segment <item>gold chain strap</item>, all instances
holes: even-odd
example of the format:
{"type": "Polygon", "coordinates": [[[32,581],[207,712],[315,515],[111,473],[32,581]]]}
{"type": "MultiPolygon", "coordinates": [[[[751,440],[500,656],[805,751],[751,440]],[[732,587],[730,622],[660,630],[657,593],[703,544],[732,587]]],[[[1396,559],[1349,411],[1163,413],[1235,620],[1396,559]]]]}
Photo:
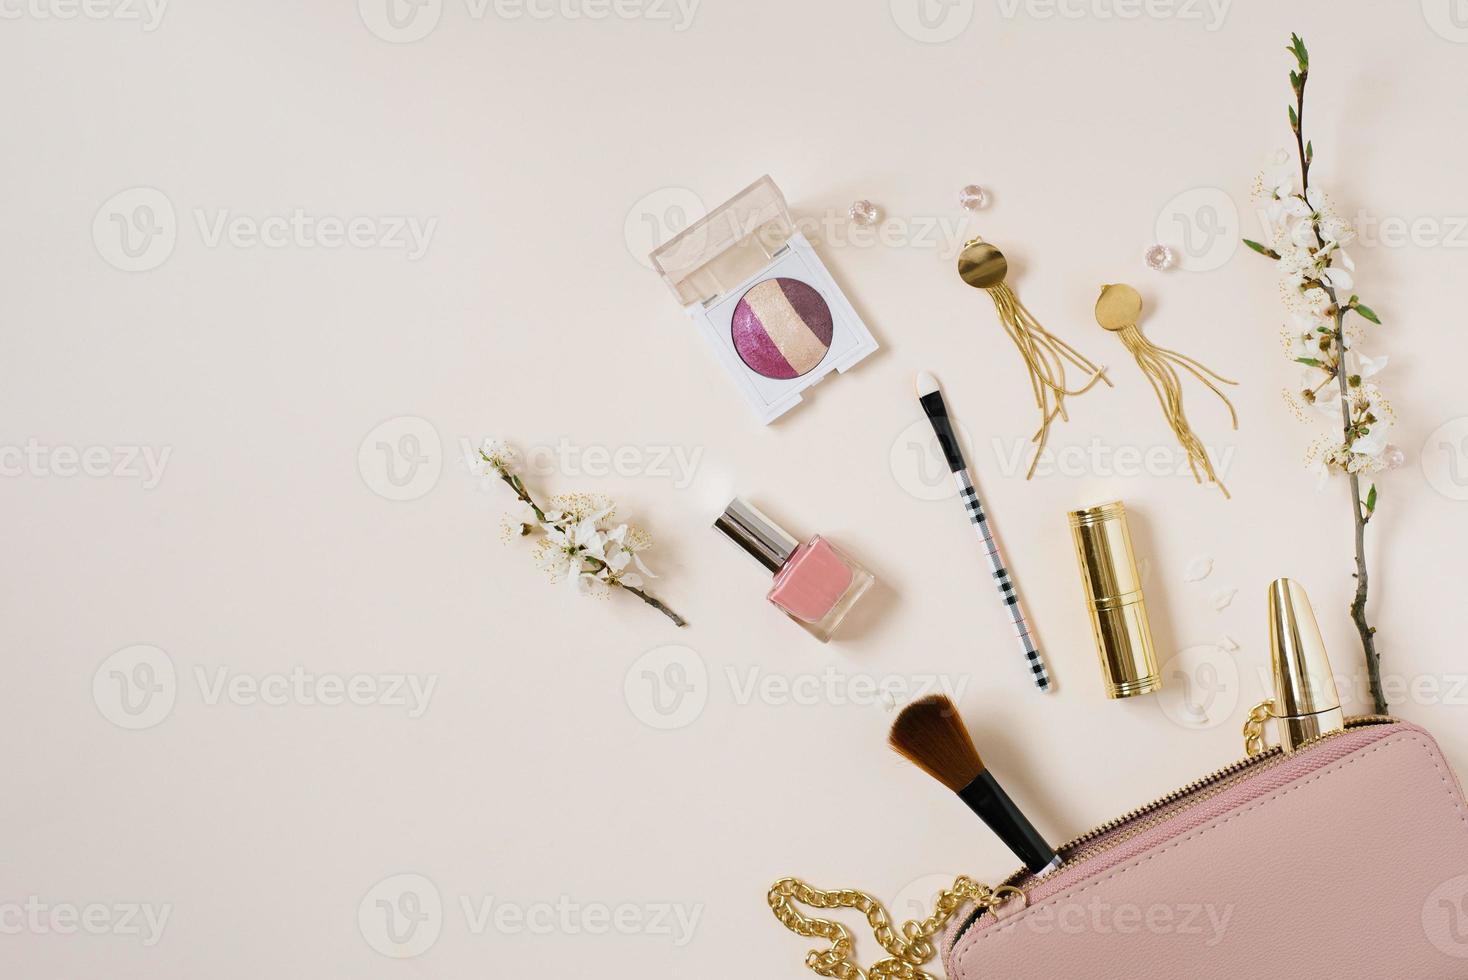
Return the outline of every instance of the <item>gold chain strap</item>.
{"type": "Polygon", "coordinates": [[[1265,751],[1264,734],[1264,724],[1272,715],[1275,704],[1272,699],[1266,699],[1252,708],[1243,726],[1243,733],[1245,741],[1246,753],[1250,758],[1259,755],[1265,751]]]}
{"type": "Polygon", "coordinates": [[[936,955],[931,939],[965,903],[971,902],[982,910],[992,910],[1012,897],[1025,898],[1023,891],[1007,885],[994,889],[959,875],[952,888],[938,893],[933,913],[926,919],[908,921],[902,928],[903,938],[899,938],[883,905],[871,896],[856,889],[821,891],[793,877],[780,880],[769,891],[768,902],[776,918],[790,931],[806,938],[819,937],[831,941],[830,949],[810,951],[805,964],[818,975],[846,980],[884,980],[889,977],[904,980],[933,980],[932,976],[919,968],[936,955]],[[863,914],[881,946],[891,955],[864,971],[850,960],[854,943],[851,932],[840,922],[805,916],[796,908],[797,903],[816,909],[852,908],[863,914]]]}

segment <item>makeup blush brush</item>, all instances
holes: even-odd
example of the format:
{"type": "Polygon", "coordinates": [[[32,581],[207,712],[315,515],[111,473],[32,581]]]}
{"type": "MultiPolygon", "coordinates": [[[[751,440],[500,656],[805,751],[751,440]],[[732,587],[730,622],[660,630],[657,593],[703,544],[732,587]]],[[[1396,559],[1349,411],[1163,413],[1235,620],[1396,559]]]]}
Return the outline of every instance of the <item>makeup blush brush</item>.
{"type": "Polygon", "coordinates": [[[925,772],[946,786],[971,808],[1023,862],[1028,870],[1037,875],[1047,874],[1061,864],[1061,858],[1036,830],[986,768],[953,702],[945,695],[931,695],[907,705],[895,721],[888,740],[894,749],[925,772]]]}

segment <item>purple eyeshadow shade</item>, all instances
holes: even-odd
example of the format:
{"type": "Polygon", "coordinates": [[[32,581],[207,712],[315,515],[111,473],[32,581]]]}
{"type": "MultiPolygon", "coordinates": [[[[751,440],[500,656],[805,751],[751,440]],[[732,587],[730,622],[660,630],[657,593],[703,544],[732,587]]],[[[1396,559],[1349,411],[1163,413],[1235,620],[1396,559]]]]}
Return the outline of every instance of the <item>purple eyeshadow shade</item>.
{"type": "Polygon", "coordinates": [[[736,349],[744,363],[758,374],[775,379],[792,379],[799,376],[766,333],[751,309],[742,304],[736,309],[732,330],[736,349]]]}
{"type": "Polygon", "coordinates": [[[829,307],[817,290],[803,282],[789,277],[761,281],[747,291],[735,309],[731,325],[732,341],[741,358],[750,369],[765,377],[783,380],[793,379],[807,373],[820,363],[830,346],[833,335],[833,320],[829,307]]]}

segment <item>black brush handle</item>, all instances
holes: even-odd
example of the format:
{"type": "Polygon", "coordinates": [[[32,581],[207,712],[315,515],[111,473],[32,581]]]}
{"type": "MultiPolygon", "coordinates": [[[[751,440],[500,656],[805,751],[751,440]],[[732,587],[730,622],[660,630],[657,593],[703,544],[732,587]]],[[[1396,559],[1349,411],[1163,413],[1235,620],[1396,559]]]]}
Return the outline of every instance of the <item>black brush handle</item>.
{"type": "Polygon", "coordinates": [[[931,424],[951,473],[967,468],[956,437],[950,422],[941,391],[935,391],[920,397],[920,402],[931,424]]]}
{"type": "Polygon", "coordinates": [[[1057,858],[1057,853],[1036,830],[991,774],[985,770],[957,794],[1023,862],[1029,871],[1036,874],[1044,872],[1057,858]]]}

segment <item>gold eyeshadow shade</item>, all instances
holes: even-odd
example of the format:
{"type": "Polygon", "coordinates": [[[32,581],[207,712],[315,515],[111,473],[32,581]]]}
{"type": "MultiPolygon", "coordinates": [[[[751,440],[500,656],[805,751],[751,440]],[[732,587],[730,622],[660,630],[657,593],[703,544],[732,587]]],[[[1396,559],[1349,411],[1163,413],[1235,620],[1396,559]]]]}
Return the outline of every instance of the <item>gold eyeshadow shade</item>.
{"type": "Polygon", "coordinates": [[[753,371],[772,379],[793,379],[808,373],[820,363],[830,348],[833,332],[832,314],[826,302],[814,288],[794,278],[774,278],[757,283],[746,292],[735,309],[731,326],[733,343],[742,360],[753,371]]]}

